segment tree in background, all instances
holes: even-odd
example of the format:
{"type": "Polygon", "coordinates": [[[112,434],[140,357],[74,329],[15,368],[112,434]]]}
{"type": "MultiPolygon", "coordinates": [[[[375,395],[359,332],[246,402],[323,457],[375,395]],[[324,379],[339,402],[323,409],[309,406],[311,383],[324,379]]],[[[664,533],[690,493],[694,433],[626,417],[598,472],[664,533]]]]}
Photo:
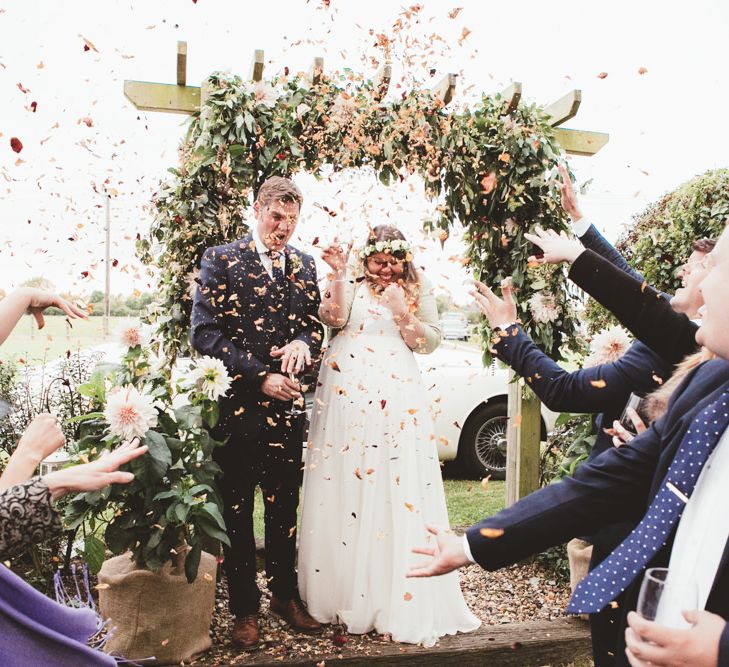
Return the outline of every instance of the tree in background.
{"type": "MultiPolygon", "coordinates": [[[[661,291],[672,293],[681,285],[676,273],[677,267],[690,255],[692,243],[702,237],[714,238],[719,236],[729,221],[729,168],[709,171],[693,178],[648,207],[644,213],[634,217],[631,225],[618,241],[617,248],[626,258],[629,263],[643,274],[649,284],[661,291]]],[[[591,299],[587,307],[587,318],[589,329],[592,333],[616,323],[610,314],[591,299]]]]}

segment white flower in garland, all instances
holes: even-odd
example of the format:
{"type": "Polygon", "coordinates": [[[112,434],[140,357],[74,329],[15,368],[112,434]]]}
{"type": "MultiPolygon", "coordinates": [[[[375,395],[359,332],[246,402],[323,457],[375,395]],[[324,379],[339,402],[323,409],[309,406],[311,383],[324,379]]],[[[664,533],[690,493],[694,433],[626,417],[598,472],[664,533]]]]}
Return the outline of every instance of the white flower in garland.
{"type": "Polygon", "coordinates": [[[611,363],[619,359],[627,350],[632,342],[629,333],[619,326],[614,326],[602,330],[592,338],[590,349],[590,354],[584,359],[583,368],[591,367],[607,363],[611,363]]]}
{"type": "Polygon", "coordinates": [[[275,106],[280,96],[281,92],[280,88],[272,85],[264,81],[259,81],[252,84],[247,85],[247,92],[252,95],[255,103],[261,105],[271,108],[275,106]]]}
{"type": "Polygon", "coordinates": [[[121,325],[117,331],[117,338],[121,345],[127,348],[130,348],[147,344],[147,334],[139,323],[129,322],[121,325]]]}
{"type": "Polygon", "coordinates": [[[336,98],[331,107],[329,116],[330,122],[336,127],[341,127],[348,124],[354,116],[356,109],[356,103],[354,98],[348,95],[340,93],[336,98]]]}
{"type": "Polygon", "coordinates": [[[505,220],[504,226],[506,234],[511,237],[515,235],[518,229],[518,226],[516,222],[513,218],[509,218],[505,220]]]}
{"type": "Polygon", "coordinates": [[[220,359],[205,356],[197,360],[190,376],[195,383],[199,391],[204,394],[211,400],[217,400],[220,396],[224,396],[230,387],[231,381],[224,364],[220,359]]]}
{"type": "Polygon", "coordinates": [[[535,321],[542,323],[549,323],[555,321],[560,315],[560,309],[554,296],[543,292],[536,292],[529,300],[529,307],[535,321]]]}
{"type": "Polygon", "coordinates": [[[140,393],[132,384],[114,388],[107,396],[107,401],[103,416],[109,425],[109,430],[112,435],[127,439],[135,437],[143,437],[148,430],[157,425],[158,413],[154,406],[155,399],[148,395],[140,393]]]}

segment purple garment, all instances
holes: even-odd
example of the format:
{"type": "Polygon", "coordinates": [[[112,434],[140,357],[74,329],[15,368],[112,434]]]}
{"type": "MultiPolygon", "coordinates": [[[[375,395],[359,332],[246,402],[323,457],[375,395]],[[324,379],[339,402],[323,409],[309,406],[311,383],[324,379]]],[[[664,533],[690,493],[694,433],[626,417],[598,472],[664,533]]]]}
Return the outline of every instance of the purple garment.
{"type": "Polygon", "coordinates": [[[38,665],[53,665],[59,667],[115,666],[116,659],[87,645],[88,640],[97,633],[101,625],[99,615],[90,607],[72,608],[61,605],[42,594],[4,566],[0,565],[0,666],[5,667],[26,667],[38,665]]]}

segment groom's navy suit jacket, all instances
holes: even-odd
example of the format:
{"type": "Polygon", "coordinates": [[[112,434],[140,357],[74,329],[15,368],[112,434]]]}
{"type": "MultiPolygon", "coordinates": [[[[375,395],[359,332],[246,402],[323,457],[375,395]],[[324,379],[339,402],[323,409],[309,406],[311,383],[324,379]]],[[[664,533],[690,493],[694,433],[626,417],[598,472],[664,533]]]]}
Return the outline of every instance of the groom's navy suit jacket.
{"type": "MultiPolygon", "coordinates": [[[[574,476],[537,491],[504,511],[467,530],[470,548],[476,561],[487,569],[496,569],[617,520],[635,524],[642,518],[661,484],[688,427],[699,412],[716,399],[729,385],[729,361],[713,360],[701,365],[689,375],[673,395],[666,414],[627,445],[607,450],[577,470],[574,476]],[[481,536],[480,528],[504,529],[504,534],[494,540],[481,536]]],[[[575,261],[570,271],[570,278],[615,314],[622,323],[670,365],[696,349],[695,334],[697,326],[684,315],[675,312],[661,295],[588,250],[575,261]]],[[[729,620],[729,542],[724,552],[705,608],[729,620]]],[[[640,576],[627,589],[623,605],[617,645],[614,650],[616,665],[628,665],[624,650],[624,629],[627,612],[636,608],[640,576]]],[[[668,566],[675,531],[647,567],[668,566]]],[[[722,634],[719,665],[729,667],[729,623],[722,634]]]]}
{"type": "Polygon", "coordinates": [[[191,342],[196,351],[222,360],[234,381],[226,396],[220,399],[220,425],[217,435],[231,435],[230,445],[240,436],[255,438],[267,426],[274,410],[281,408],[283,404],[267,397],[259,390],[266,373],[280,371],[280,361],[270,355],[272,346],[280,347],[294,340],[301,340],[309,346],[312,356],[316,356],[321,348],[323,330],[317,316],[320,300],[314,258],[290,246],[285,247],[285,284],[281,286],[275,284],[263,266],[251,235],[230,244],[208,248],[201,259],[200,284],[192,310],[191,342]]]}

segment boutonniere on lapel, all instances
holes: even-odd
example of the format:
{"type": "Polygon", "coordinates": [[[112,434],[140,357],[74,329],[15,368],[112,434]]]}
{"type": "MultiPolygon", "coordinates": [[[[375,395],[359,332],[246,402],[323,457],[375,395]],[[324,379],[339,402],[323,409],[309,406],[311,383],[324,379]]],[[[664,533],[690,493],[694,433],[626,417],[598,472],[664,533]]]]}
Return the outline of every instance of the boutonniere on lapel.
{"type": "Polygon", "coordinates": [[[290,252],[287,248],[285,252],[287,262],[286,265],[289,281],[293,282],[297,274],[302,270],[303,266],[302,260],[298,254],[290,252]]]}

